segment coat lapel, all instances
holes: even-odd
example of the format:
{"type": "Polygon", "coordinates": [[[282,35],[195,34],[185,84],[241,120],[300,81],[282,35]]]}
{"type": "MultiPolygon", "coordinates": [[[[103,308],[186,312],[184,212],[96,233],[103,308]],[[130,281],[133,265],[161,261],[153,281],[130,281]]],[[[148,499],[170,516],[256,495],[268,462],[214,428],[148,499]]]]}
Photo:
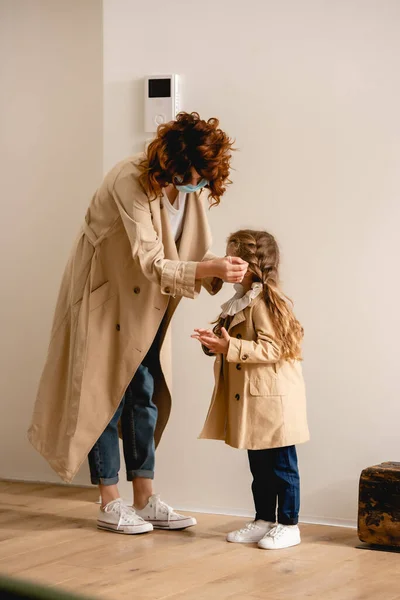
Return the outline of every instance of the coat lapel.
{"type": "Polygon", "coordinates": [[[239,324],[246,320],[245,313],[244,315],[244,310],[242,310],[235,314],[229,326],[228,331],[228,332],[233,328],[239,324]]]}
{"type": "Polygon", "coordinates": [[[161,239],[164,247],[164,255],[166,259],[173,260],[179,260],[179,257],[176,245],[172,232],[168,215],[168,212],[164,205],[164,201],[162,197],[149,203],[154,227],[161,239]]]}
{"type": "Polygon", "coordinates": [[[164,248],[164,257],[170,260],[193,261],[200,261],[203,259],[211,245],[211,237],[207,217],[203,205],[201,196],[196,193],[189,193],[186,202],[182,233],[181,237],[178,241],[178,249],[173,236],[167,210],[164,206],[164,201],[162,197],[149,203],[154,227],[162,240],[164,248]]]}
{"type": "Polygon", "coordinates": [[[202,261],[211,245],[211,237],[208,223],[201,195],[194,193],[190,193],[187,198],[185,210],[183,231],[179,243],[179,259],[183,261],[202,261]]]}

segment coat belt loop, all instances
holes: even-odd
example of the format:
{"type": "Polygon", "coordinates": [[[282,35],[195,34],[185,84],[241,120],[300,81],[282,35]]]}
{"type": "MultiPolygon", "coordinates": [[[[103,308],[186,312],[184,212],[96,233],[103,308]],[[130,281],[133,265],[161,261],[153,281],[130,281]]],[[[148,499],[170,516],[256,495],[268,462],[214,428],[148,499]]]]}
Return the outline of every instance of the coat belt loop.
{"type": "Polygon", "coordinates": [[[83,225],[82,228],[84,234],[94,248],[98,247],[105,237],[105,235],[104,234],[97,237],[93,230],[85,220],[83,225]]]}

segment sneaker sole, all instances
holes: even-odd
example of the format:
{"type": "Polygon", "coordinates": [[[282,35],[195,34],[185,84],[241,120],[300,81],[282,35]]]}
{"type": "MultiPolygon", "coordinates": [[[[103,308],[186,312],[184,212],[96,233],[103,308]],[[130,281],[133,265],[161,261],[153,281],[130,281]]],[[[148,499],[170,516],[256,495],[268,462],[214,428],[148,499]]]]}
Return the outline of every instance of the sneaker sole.
{"type": "Polygon", "coordinates": [[[272,547],[264,546],[259,543],[258,546],[260,549],[267,550],[281,550],[286,549],[299,545],[301,542],[301,540],[297,541],[297,542],[282,546],[276,547],[272,547]]]}
{"type": "Polygon", "coordinates": [[[197,522],[195,518],[189,518],[184,520],[178,521],[158,521],[154,520],[146,521],[153,526],[154,529],[169,530],[182,530],[197,525],[197,522]]]}
{"type": "Polygon", "coordinates": [[[145,525],[141,525],[136,527],[132,530],[132,526],[120,526],[118,529],[118,525],[99,521],[97,523],[97,528],[102,530],[109,531],[114,533],[130,535],[142,534],[147,533],[153,531],[153,526],[149,527],[150,523],[146,523],[145,525]]]}
{"type": "MultiPolygon", "coordinates": [[[[226,540],[227,542],[232,543],[233,543],[252,544],[260,542],[260,541],[262,538],[257,537],[259,538],[249,540],[245,540],[229,539],[229,537],[227,537],[226,540]]],[[[264,535],[261,537],[264,537],[265,533],[264,535]]]]}

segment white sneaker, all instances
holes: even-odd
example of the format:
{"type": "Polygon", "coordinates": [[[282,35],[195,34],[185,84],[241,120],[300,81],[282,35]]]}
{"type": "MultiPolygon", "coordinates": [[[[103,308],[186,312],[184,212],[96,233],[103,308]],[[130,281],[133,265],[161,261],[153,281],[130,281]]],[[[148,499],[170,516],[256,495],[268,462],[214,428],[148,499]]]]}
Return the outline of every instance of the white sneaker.
{"type": "Polygon", "coordinates": [[[275,527],[275,523],[269,522],[262,520],[258,520],[248,523],[242,528],[238,530],[228,533],[227,538],[226,538],[228,542],[239,543],[253,543],[258,542],[271,530],[275,527]]]}
{"type": "Polygon", "coordinates": [[[152,524],[157,529],[166,529],[171,530],[184,529],[198,524],[195,518],[181,515],[173,510],[173,509],[161,500],[159,495],[154,495],[149,498],[148,503],[145,508],[141,510],[135,509],[136,513],[147,522],[152,524]]]}
{"type": "Polygon", "coordinates": [[[258,546],[260,548],[270,550],[288,548],[297,545],[301,543],[300,531],[298,525],[291,525],[291,526],[279,524],[272,529],[259,541],[258,546]]]}
{"type": "Polygon", "coordinates": [[[97,526],[98,528],[124,534],[136,534],[148,532],[153,530],[153,526],[149,523],[145,522],[142,518],[137,515],[133,508],[126,505],[121,498],[119,498],[107,504],[104,508],[100,507],[97,522],[97,526]]]}

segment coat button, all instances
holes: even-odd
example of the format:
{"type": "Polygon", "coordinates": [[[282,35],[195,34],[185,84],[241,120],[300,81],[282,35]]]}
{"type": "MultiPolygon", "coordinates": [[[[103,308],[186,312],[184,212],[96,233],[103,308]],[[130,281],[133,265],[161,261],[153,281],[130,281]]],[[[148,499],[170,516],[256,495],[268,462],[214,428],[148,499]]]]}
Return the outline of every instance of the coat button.
{"type": "Polygon", "coordinates": [[[135,294],[139,294],[140,292],[140,287],[135,287],[134,290],[133,290],[135,294]]]}
{"type": "Polygon", "coordinates": [[[240,364],[236,364],[236,368],[237,370],[241,370],[241,368],[242,368],[240,364]]]}
{"type": "Polygon", "coordinates": [[[161,201],[160,205],[160,209],[163,209],[164,207],[164,205],[161,201]]]}
{"type": "Polygon", "coordinates": [[[120,331],[120,324],[116,324],[116,330],[119,331],[120,331]]]}
{"type": "Polygon", "coordinates": [[[242,336],[239,332],[236,336],[237,339],[242,339],[242,336]]]}
{"type": "Polygon", "coordinates": [[[235,398],[237,401],[240,400],[240,396],[241,395],[237,394],[236,393],[235,398]]]}
{"type": "Polygon", "coordinates": [[[248,359],[248,355],[244,354],[242,357],[243,362],[244,361],[248,359]]]}
{"type": "Polygon", "coordinates": [[[166,287],[164,290],[164,291],[166,294],[170,294],[171,292],[171,291],[170,287],[166,287]]]}

